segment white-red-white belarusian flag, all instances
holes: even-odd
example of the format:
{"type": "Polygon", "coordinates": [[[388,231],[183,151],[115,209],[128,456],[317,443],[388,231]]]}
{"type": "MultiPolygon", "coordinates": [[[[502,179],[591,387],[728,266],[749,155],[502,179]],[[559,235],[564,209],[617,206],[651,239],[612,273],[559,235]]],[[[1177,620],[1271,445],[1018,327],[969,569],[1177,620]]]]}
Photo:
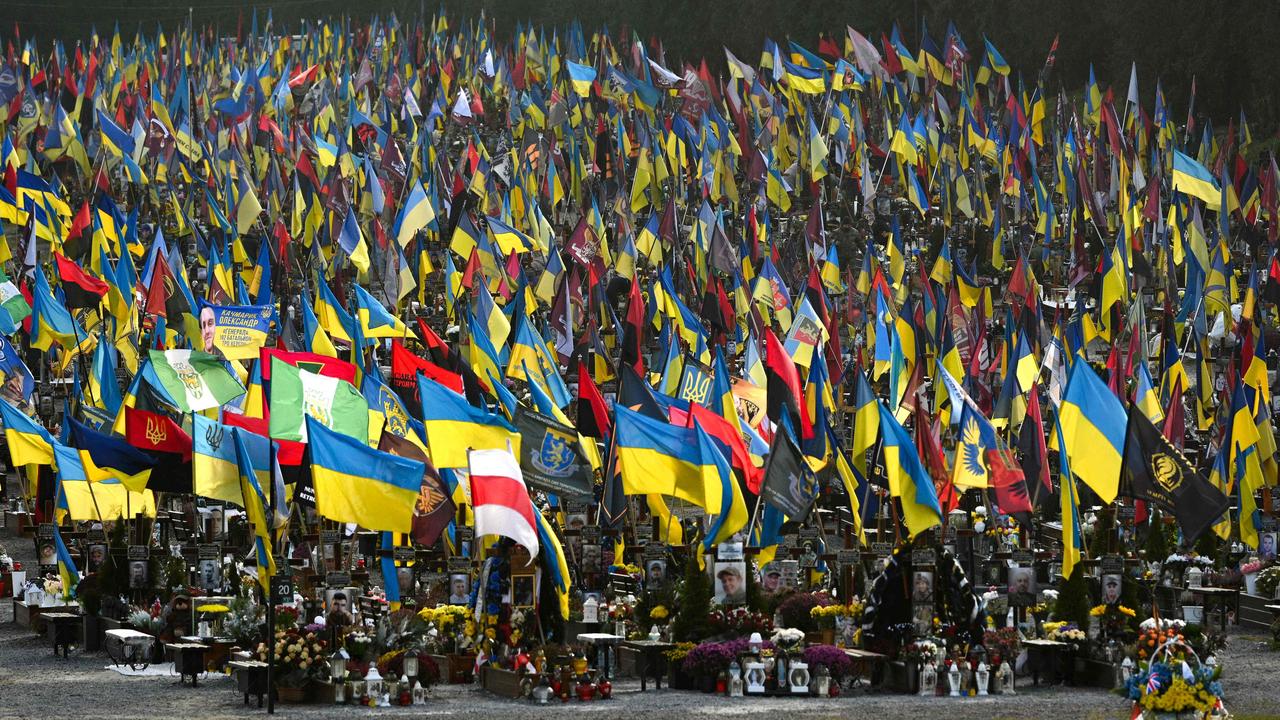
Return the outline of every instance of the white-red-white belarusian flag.
{"type": "Polygon", "coordinates": [[[517,460],[509,450],[503,449],[469,450],[470,481],[476,536],[499,535],[510,538],[528,549],[532,557],[536,557],[540,551],[534,510],[517,460]]]}

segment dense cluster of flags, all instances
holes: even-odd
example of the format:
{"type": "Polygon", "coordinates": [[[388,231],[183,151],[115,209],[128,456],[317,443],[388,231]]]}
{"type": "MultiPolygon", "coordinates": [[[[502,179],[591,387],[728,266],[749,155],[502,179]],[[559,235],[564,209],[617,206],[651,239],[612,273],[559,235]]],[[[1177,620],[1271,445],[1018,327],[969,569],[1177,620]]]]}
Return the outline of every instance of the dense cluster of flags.
{"type": "Polygon", "coordinates": [[[989,490],[1001,511],[1024,518],[1056,492],[1061,500],[1065,571],[1079,555],[1081,480],[1103,504],[1127,495],[1172,511],[1190,538],[1208,529],[1257,545],[1256,492],[1278,480],[1265,339],[1280,299],[1275,158],[1254,155],[1243,111],[1223,135],[1189,113],[1180,129],[1157,81],[1153,108],[1141,101],[1135,68],[1124,100],[1089,76],[1081,102],[1049,89],[1054,50],[1032,83],[1013,71],[989,40],[973,53],[954,29],[910,52],[896,27],[877,44],[851,28],[817,47],[767,41],[755,66],[726,51],[723,76],[705,61],[673,64],[661,44],[580,27],[518,27],[509,39],[439,13],[430,19],[310,22],[293,35],[256,22],[229,38],[198,27],[45,46],[17,33],[0,65],[0,221],[7,231],[0,245],[0,363],[9,393],[0,408],[13,465],[54,469],[58,512],[78,520],[154,511],[154,491],[191,492],[244,506],[254,528],[261,579],[268,578],[292,502],[310,505],[323,517],[385,532],[384,543],[451,541],[457,522],[509,537],[541,555],[563,604],[571,582],[555,526],[564,496],[599,502],[601,525],[620,528],[635,509],[654,518],[662,541],[715,544],[742,532],[769,557],[785,519],[804,520],[820,493],[839,497],[857,529],[884,503],[912,537],[940,523],[965,490],[989,490]],[[37,382],[23,360],[41,354],[49,373],[75,382],[57,437],[18,407],[33,408],[37,382]],[[1190,438],[1206,451],[1207,478],[1179,450],[1190,438]],[[680,522],[674,502],[702,508],[702,525],[680,522]]]}

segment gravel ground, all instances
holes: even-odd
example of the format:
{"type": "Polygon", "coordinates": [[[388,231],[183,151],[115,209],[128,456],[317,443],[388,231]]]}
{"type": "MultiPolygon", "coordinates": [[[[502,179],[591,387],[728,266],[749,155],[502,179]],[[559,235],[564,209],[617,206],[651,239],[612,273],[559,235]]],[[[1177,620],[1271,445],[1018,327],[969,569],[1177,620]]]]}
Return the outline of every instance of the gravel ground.
{"type": "MultiPolygon", "coordinates": [[[[950,719],[1039,718],[1128,718],[1126,702],[1103,690],[1074,688],[1020,688],[1017,696],[953,699],[856,692],[836,699],[732,699],[681,691],[639,692],[638,682],[623,680],[615,686],[615,699],[584,704],[576,702],[544,708],[499,698],[470,686],[438,686],[428,706],[374,709],[312,705],[277,705],[277,713],[288,717],[345,718],[378,715],[409,717],[445,716],[485,718],[516,713],[535,718],[577,714],[600,720],[632,718],[657,712],[657,717],[733,717],[786,715],[790,718],[837,718],[855,715],[882,718],[921,718],[937,713],[950,719]]],[[[208,719],[266,715],[264,710],[244,706],[230,677],[210,675],[195,688],[178,685],[177,677],[125,677],[105,668],[107,656],[73,651],[69,659],[54,658],[47,640],[13,623],[12,603],[0,600],[0,718],[115,718],[196,717],[208,719]]],[[[1255,717],[1280,717],[1280,694],[1267,682],[1280,668],[1280,655],[1263,649],[1261,635],[1233,634],[1221,658],[1226,666],[1227,706],[1234,714],[1255,717]]],[[[31,542],[0,529],[0,542],[23,564],[34,559],[31,542]]]]}

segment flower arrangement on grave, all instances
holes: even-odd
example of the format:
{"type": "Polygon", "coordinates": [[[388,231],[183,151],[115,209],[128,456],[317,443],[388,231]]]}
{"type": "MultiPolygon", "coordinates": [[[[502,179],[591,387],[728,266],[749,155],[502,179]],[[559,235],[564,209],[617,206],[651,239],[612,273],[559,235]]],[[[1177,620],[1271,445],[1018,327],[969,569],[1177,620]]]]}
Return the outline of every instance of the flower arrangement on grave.
{"type": "Polygon", "coordinates": [[[797,652],[803,645],[805,636],[805,632],[797,628],[782,627],[774,630],[770,638],[775,647],[782,652],[787,653],[797,652]]]}
{"type": "Polygon", "coordinates": [[[675,644],[672,648],[663,652],[666,660],[673,665],[682,664],[685,659],[688,655],[697,645],[691,642],[680,642],[675,644]]]}
{"type": "Polygon", "coordinates": [[[820,644],[807,647],[802,654],[803,661],[809,665],[812,672],[817,666],[825,667],[834,680],[839,681],[852,672],[853,662],[844,650],[832,645],[820,644]]]}
{"type": "Polygon", "coordinates": [[[411,655],[417,656],[418,661],[418,673],[416,677],[424,686],[431,686],[439,677],[439,666],[431,656],[413,649],[400,648],[383,653],[377,660],[376,664],[379,674],[385,678],[397,678],[406,674],[404,668],[405,658],[411,655]]]}
{"type": "Polygon", "coordinates": [[[263,614],[260,607],[248,596],[237,596],[231,600],[223,622],[223,632],[235,640],[242,647],[250,647],[256,644],[259,637],[259,626],[262,621],[263,614]]]}
{"type": "MultiPolygon", "coordinates": [[[[748,640],[744,638],[733,640],[701,643],[688,649],[683,658],[679,660],[681,669],[691,675],[701,677],[714,677],[727,670],[730,664],[740,656],[748,652],[750,648],[748,640]]],[[[773,651],[774,643],[766,641],[763,645],[764,650],[773,651]]],[[[677,645],[676,651],[690,644],[682,643],[677,645]]],[[[672,659],[670,653],[667,658],[672,659]]]]}
{"type": "Polygon", "coordinates": [[[1011,661],[1017,657],[1021,647],[1021,636],[1016,628],[1012,627],[988,628],[984,634],[983,645],[987,650],[993,666],[998,664],[1000,660],[1007,659],[1011,661]]]}
{"type": "Polygon", "coordinates": [[[666,620],[670,614],[667,608],[663,605],[656,605],[650,609],[648,615],[650,619],[655,622],[660,623],[666,620]]]}
{"type": "Polygon", "coordinates": [[[374,638],[363,631],[357,630],[347,634],[343,640],[343,648],[352,662],[356,664],[366,664],[371,661],[374,650],[374,638]]]}
{"type": "MultiPolygon", "coordinates": [[[[292,629],[277,631],[274,640],[274,664],[276,681],[281,687],[303,688],[313,680],[322,680],[328,673],[326,642],[314,632],[305,633],[292,629]]],[[[259,643],[256,654],[259,661],[266,662],[268,649],[265,643],[259,643]]]]}
{"type": "Polygon", "coordinates": [[[711,611],[707,617],[707,625],[714,636],[737,637],[746,636],[756,632],[766,634],[772,631],[773,627],[772,618],[761,612],[753,612],[742,607],[738,607],[730,609],[719,608],[711,611]]]}
{"type": "Polygon", "coordinates": [[[1223,712],[1222,703],[1223,689],[1220,682],[1222,665],[1209,666],[1201,664],[1193,649],[1175,635],[1154,648],[1150,661],[1140,661],[1138,670],[1127,682],[1124,689],[1126,697],[1145,713],[1193,713],[1198,717],[1214,712],[1223,712]]]}
{"type": "Polygon", "coordinates": [[[785,627],[798,629],[802,632],[817,630],[817,623],[812,614],[813,607],[824,607],[835,603],[830,595],[824,592],[798,592],[790,595],[779,604],[777,611],[780,620],[785,627]]]}
{"type": "Polygon", "coordinates": [[[901,650],[900,658],[907,663],[911,663],[924,664],[934,660],[937,656],[939,645],[931,640],[917,640],[904,645],[901,650]]]}
{"type": "Polygon", "coordinates": [[[149,609],[134,606],[130,606],[130,611],[127,616],[128,623],[138,631],[158,636],[163,632],[166,624],[160,607],[157,602],[149,609]]]}
{"type": "Polygon", "coordinates": [[[297,608],[291,605],[279,604],[274,607],[274,621],[277,629],[282,628],[289,628],[296,627],[299,621],[300,614],[297,608]]]}
{"type": "Polygon", "coordinates": [[[846,604],[835,603],[823,606],[816,606],[810,609],[810,614],[821,629],[834,629],[839,618],[847,618],[856,621],[860,619],[864,605],[855,599],[846,604]]]}
{"type": "Polygon", "coordinates": [[[1067,621],[1044,622],[1044,628],[1047,640],[1069,643],[1078,645],[1087,642],[1088,637],[1086,632],[1073,622],[1067,621]]]}
{"type": "Polygon", "coordinates": [[[1136,611],[1121,604],[1111,605],[1101,604],[1091,608],[1090,614],[1100,625],[1100,629],[1105,638],[1115,638],[1125,635],[1136,622],[1136,611]]]}
{"type": "Polygon", "coordinates": [[[48,595],[56,597],[63,597],[63,584],[60,578],[55,576],[50,575],[45,577],[42,583],[42,590],[48,595]]]}
{"type": "Polygon", "coordinates": [[[1273,565],[1260,571],[1255,581],[1255,585],[1256,589],[1261,596],[1265,598],[1271,598],[1275,597],[1277,587],[1280,586],[1280,565],[1273,565]]]}

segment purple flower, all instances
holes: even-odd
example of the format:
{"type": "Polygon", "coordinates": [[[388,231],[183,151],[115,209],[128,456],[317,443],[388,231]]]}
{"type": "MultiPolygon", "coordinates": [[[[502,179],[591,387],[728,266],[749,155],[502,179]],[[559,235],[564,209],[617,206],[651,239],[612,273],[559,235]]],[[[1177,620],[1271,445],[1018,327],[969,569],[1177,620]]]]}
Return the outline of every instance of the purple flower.
{"type": "Polygon", "coordinates": [[[838,679],[852,671],[852,662],[843,649],[830,645],[813,645],[806,648],[803,652],[803,661],[812,666],[822,665],[827,668],[831,676],[838,679]]]}

